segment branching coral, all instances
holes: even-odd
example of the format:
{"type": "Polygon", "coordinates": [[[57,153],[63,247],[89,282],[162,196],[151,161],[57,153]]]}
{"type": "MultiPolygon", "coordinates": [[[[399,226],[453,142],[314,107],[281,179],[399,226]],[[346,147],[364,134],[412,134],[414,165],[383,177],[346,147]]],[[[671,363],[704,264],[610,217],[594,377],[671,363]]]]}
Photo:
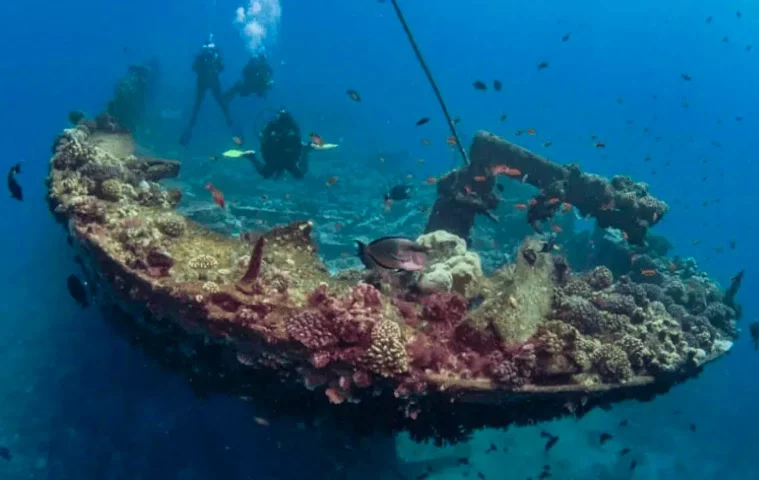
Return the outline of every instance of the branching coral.
{"type": "Polygon", "coordinates": [[[388,377],[403,373],[408,370],[409,365],[400,327],[398,324],[392,321],[383,321],[375,325],[371,335],[372,343],[366,354],[366,362],[370,370],[383,376],[388,377]]]}

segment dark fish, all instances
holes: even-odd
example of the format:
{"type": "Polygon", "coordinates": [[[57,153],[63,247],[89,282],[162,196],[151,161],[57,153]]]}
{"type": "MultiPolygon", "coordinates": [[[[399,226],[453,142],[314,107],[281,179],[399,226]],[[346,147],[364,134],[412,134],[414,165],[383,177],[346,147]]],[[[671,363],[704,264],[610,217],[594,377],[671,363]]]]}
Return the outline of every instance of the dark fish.
{"type": "Polygon", "coordinates": [[[712,16],[708,16],[706,19],[706,23],[708,24],[712,22],[713,18],[712,16]]]}
{"type": "Polygon", "coordinates": [[[486,477],[485,476],[482,472],[477,472],[477,477],[481,480],[485,480],[486,477]]]}
{"type": "Polygon", "coordinates": [[[601,445],[605,444],[605,443],[613,438],[612,435],[609,434],[604,432],[605,433],[601,433],[599,440],[601,445]]]}
{"type": "Polygon", "coordinates": [[[549,65],[547,61],[542,61],[537,65],[537,69],[539,70],[546,69],[549,65]]]}
{"type": "Polygon", "coordinates": [[[481,90],[482,91],[487,90],[487,85],[483,82],[479,80],[478,80],[473,83],[473,87],[477,90],[481,90]]]}
{"type": "Polygon", "coordinates": [[[729,42],[729,38],[730,37],[727,36],[723,37],[722,41],[723,43],[727,43],[729,42]]]}
{"type": "MultiPolygon", "coordinates": [[[[496,452],[498,451],[498,449],[495,444],[491,443],[488,448],[485,452],[487,455],[487,453],[496,452]]],[[[470,307],[471,305],[471,299],[470,301],[470,307]]],[[[479,295],[478,297],[480,297],[479,295]]],[[[476,296],[475,298],[477,298],[476,296]]],[[[483,296],[482,298],[484,298],[483,296]]]]}
{"type": "Polygon", "coordinates": [[[745,47],[745,51],[747,51],[747,52],[752,50],[752,44],[751,46],[750,44],[745,47]]]}
{"type": "Polygon", "coordinates": [[[429,473],[426,472],[418,475],[417,475],[416,479],[419,480],[424,480],[428,478],[429,477],[429,473]]]}
{"type": "Polygon", "coordinates": [[[689,427],[690,431],[695,432],[696,432],[697,428],[695,424],[690,424],[689,427]]]}
{"type": "Polygon", "coordinates": [[[632,450],[629,448],[623,448],[620,452],[620,456],[624,456],[628,454],[632,450]]]}
{"type": "Polygon", "coordinates": [[[389,200],[398,201],[410,199],[412,195],[410,195],[412,187],[407,185],[396,185],[389,190],[385,195],[385,201],[389,200]]]}
{"type": "Polygon", "coordinates": [[[755,321],[749,325],[749,327],[751,338],[753,342],[754,348],[755,351],[759,350],[759,322],[755,321]]]}
{"type": "Polygon", "coordinates": [[[566,33],[562,38],[562,42],[567,42],[570,38],[571,37],[570,33],[566,33]]]}
{"type": "Polygon", "coordinates": [[[497,184],[496,187],[499,192],[503,192],[504,190],[504,186],[501,184],[497,184]]]}
{"type": "Polygon", "coordinates": [[[620,421],[619,424],[620,427],[625,427],[629,425],[629,421],[626,419],[624,419],[620,421]]]}
{"type": "Polygon", "coordinates": [[[67,287],[70,295],[82,308],[86,308],[89,304],[88,297],[84,285],[80,279],[74,275],[70,275],[67,280],[67,287]]]}
{"type": "Polygon", "coordinates": [[[553,436],[549,434],[546,432],[541,432],[541,436],[545,437],[543,438],[548,438],[548,440],[545,446],[544,451],[547,452],[551,450],[559,440],[559,436],[553,436]]]}
{"type": "Polygon", "coordinates": [[[548,478],[549,478],[553,475],[548,471],[545,470],[537,477],[542,480],[548,478]]]}
{"type": "Polygon", "coordinates": [[[345,92],[349,97],[351,99],[356,102],[361,102],[361,97],[359,93],[358,92],[354,90],[349,89],[345,92]]]}
{"type": "Polygon", "coordinates": [[[17,181],[15,177],[16,175],[21,173],[21,165],[22,164],[18,163],[9,169],[7,178],[8,188],[10,192],[11,197],[19,201],[23,201],[23,194],[22,189],[20,185],[17,181]]]}
{"type": "Polygon", "coordinates": [[[411,240],[404,237],[388,236],[376,240],[367,245],[359,241],[355,241],[358,245],[358,255],[364,265],[368,268],[372,268],[378,266],[387,269],[413,271],[422,270],[427,260],[427,249],[423,246],[411,240]]]}
{"type": "Polygon", "coordinates": [[[740,11],[736,11],[736,16],[739,20],[742,16],[742,13],[740,11]]]}
{"type": "Polygon", "coordinates": [[[682,73],[681,76],[682,79],[686,81],[691,81],[692,79],[693,78],[689,75],[685,73],[682,73]]]}
{"type": "MultiPolygon", "coordinates": [[[[478,294],[468,300],[467,308],[470,312],[477,309],[485,300],[485,296],[482,294],[478,294]]],[[[490,453],[492,451],[496,451],[497,449],[494,444],[491,443],[486,453],[490,453]]]]}
{"type": "Polygon", "coordinates": [[[500,117],[500,121],[502,122],[506,120],[507,119],[507,115],[506,114],[502,114],[500,117]]]}
{"type": "Polygon", "coordinates": [[[6,447],[4,446],[0,446],[0,458],[2,458],[7,461],[11,461],[12,457],[10,450],[6,447]]]}
{"type": "Polygon", "coordinates": [[[741,116],[736,116],[735,119],[737,121],[742,121],[743,119],[743,117],[741,116]]]}
{"type": "Polygon", "coordinates": [[[493,88],[497,91],[501,91],[502,89],[502,82],[496,79],[493,83],[493,88]]]}
{"type": "Polygon", "coordinates": [[[633,460],[630,465],[630,471],[634,471],[637,466],[637,461],[635,460],[633,460]]]}
{"type": "Polygon", "coordinates": [[[452,122],[455,125],[461,122],[461,121],[460,117],[457,117],[453,119],[452,122]]]}
{"type": "Polygon", "coordinates": [[[468,465],[469,463],[469,459],[465,457],[461,457],[457,459],[457,463],[460,465],[468,465]]]}
{"type": "Polygon", "coordinates": [[[431,120],[427,117],[423,117],[416,122],[416,126],[421,126],[426,124],[431,120]]]}

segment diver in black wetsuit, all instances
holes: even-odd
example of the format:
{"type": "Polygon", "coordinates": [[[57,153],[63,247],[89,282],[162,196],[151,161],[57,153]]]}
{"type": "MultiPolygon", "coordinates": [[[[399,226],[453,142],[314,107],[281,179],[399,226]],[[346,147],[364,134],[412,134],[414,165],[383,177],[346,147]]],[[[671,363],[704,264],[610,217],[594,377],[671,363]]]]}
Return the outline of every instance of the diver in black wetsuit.
{"type": "Polygon", "coordinates": [[[272,69],[264,55],[262,54],[251,58],[243,69],[242,74],[242,79],[235,83],[232,88],[224,94],[224,100],[228,103],[237,95],[244,97],[254,94],[260,97],[264,97],[273,84],[272,76],[273,74],[272,69]]]}
{"type": "Polygon", "coordinates": [[[267,123],[260,135],[260,149],[263,159],[263,163],[253,152],[247,153],[244,157],[249,158],[258,173],[266,179],[273,177],[280,178],[284,171],[288,171],[295,178],[303,178],[308,169],[308,155],[313,148],[312,144],[301,140],[301,134],[299,128],[292,115],[283,109],[278,112],[275,118],[267,123]]]}
{"type": "Polygon", "coordinates": [[[223,71],[224,67],[223,61],[219,50],[213,41],[213,35],[210,35],[208,40],[205,42],[196,56],[192,67],[197,76],[197,81],[195,101],[193,109],[189,123],[183,133],[180,142],[183,145],[188,144],[203,100],[205,96],[206,91],[210,89],[215,100],[221,109],[228,126],[234,126],[222,94],[219,74],[223,71]]]}

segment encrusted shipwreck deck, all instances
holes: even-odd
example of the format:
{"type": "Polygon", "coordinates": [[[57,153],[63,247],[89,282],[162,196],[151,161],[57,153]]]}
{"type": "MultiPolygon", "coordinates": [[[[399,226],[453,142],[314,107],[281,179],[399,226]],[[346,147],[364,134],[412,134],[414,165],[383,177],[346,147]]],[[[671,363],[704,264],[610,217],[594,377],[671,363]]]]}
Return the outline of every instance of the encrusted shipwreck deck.
{"type": "MultiPolygon", "coordinates": [[[[515,264],[505,265],[490,277],[483,276],[476,256],[457,238],[438,231],[421,239],[439,255],[420,285],[441,277],[450,279],[446,288],[416,289],[413,295],[370,278],[331,277],[316,254],[308,222],[281,227],[249,242],[220,236],[174,213],[182,193],[165,189],[155,181],[178,174],[177,163],[134,156],[130,136],[100,131],[84,122],[58,136],[48,178],[50,207],[57,219],[68,226],[70,238],[93,291],[106,316],[161,362],[186,373],[199,393],[223,392],[244,396],[270,414],[298,415],[305,419],[332,418],[339,425],[363,432],[408,430],[415,439],[455,443],[476,428],[533,422],[567,414],[581,415],[594,407],[629,398],[646,399],[699,372],[702,366],[730,349],[735,311],[709,278],[673,269],[652,279],[623,276],[615,280],[605,266],[574,275],[560,256],[545,252],[537,239],[526,239],[515,264]],[[476,309],[466,298],[484,299],[476,309]]],[[[660,260],[647,258],[653,269],[660,260]]]]}

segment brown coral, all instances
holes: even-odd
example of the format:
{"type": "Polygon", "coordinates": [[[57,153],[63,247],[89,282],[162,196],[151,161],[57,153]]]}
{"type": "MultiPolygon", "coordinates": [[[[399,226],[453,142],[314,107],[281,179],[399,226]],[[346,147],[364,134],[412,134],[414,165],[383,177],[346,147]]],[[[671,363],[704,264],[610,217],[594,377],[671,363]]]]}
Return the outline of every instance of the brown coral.
{"type": "Polygon", "coordinates": [[[388,377],[406,372],[409,368],[407,355],[402,337],[402,333],[399,325],[396,322],[385,320],[374,326],[371,336],[372,340],[371,346],[366,353],[366,361],[370,370],[383,376],[388,377]]]}
{"type": "Polygon", "coordinates": [[[631,364],[627,355],[623,349],[613,344],[604,344],[596,351],[592,357],[593,364],[603,380],[609,383],[624,383],[632,377],[633,373],[631,364]]]}

